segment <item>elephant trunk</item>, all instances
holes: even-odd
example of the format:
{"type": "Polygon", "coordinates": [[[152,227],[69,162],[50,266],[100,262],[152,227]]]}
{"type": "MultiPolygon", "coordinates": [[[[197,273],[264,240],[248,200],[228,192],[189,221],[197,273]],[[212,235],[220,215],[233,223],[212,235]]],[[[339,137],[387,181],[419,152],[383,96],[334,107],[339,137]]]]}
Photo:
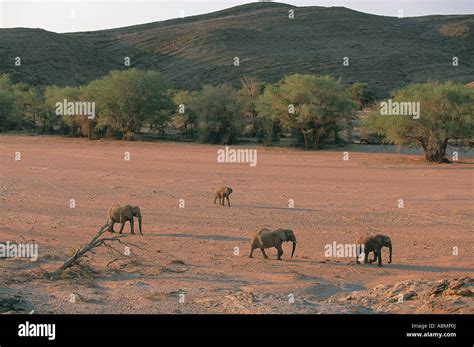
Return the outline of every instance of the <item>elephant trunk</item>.
{"type": "Polygon", "coordinates": [[[392,261],[392,246],[391,242],[388,246],[389,250],[389,259],[388,263],[391,263],[392,261]]]}
{"type": "Polygon", "coordinates": [[[139,230],[140,234],[144,234],[142,232],[142,219],[140,216],[138,219],[139,226],[139,230]]]}
{"type": "Polygon", "coordinates": [[[296,248],[296,241],[293,241],[292,252],[291,257],[292,259],[295,252],[296,248]]]}

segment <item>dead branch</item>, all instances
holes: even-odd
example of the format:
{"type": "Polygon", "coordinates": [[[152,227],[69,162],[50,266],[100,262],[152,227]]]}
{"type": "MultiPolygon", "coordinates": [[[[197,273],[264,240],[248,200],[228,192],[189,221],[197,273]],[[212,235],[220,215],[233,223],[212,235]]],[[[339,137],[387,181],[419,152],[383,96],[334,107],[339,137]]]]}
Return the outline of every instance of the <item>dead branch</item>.
{"type": "MultiPolygon", "coordinates": [[[[132,253],[129,254],[131,255],[126,255],[121,251],[120,251],[111,245],[107,243],[104,243],[104,245],[108,250],[109,254],[112,259],[108,262],[106,266],[108,267],[112,264],[122,261],[127,261],[131,263],[137,263],[141,262],[141,260],[136,254],[132,253]]],[[[129,244],[124,242],[121,240],[117,240],[119,243],[124,245],[129,246],[129,244]]]]}
{"type": "Polygon", "coordinates": [[[95,253],[93,251],[94,248],[104,245],[106,242],[113,241],[119,241],[122,237],[126,237],[126,235],[120,235],[112,237],[104,238],[100,237],[108,230],[109,224],[105,224],[100,230],[96,236],[87,244],[83,246],[71,257],[64,262],[62,266],[55,271],[47,275],[51,279],[58,279],[65,270],[78,263],[79,259],[85,256],[89,252],[95,253]]]}

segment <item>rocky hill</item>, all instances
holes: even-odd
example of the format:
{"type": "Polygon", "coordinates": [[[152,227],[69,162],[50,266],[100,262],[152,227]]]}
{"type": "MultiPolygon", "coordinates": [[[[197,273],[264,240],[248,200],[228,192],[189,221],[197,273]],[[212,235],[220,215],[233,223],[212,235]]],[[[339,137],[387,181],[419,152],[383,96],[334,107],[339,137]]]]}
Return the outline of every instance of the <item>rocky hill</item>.
{"type": "Polygon", "coordinates": [[[24,81],[37,85],[78,85],[100,77],[115,69],[124,69],[124,57],[130,57],[132,67],[159,69],[172,81],[176,88],[191,89],[199,88],[203,84],[215,84],[226,82],[237,84],[242,76],[256,76],[264,82],[277,82],[284,74],[297,73],[330,74],[348,84],[355,81],[368,82],[381,97],[391,90],[408,83],[450,79],[466,83],[474,80],[474,41],[473,37],[474,15],[428,16],[401,19],[367,14],[340,7],[298,7],[277,3],[254,3],[208,14],[116,29],[77,33],[58,34],[39,29],[0,29],[0,73],[10,73],[16,81],[24,81]],[[21,67],[14,67],[14,59],[19,56],[22,60],[21,67]],[[343,66],[343,57],[349,57],[349,66],[343,66]],[[458,57],[459,66],[452,66],[453,57],[458,57]],[[289,18],[289,10],[294,10],[294,19],[289,18]],[[234,66],[235,57],[239,58],[240,66],[234,66]]]}

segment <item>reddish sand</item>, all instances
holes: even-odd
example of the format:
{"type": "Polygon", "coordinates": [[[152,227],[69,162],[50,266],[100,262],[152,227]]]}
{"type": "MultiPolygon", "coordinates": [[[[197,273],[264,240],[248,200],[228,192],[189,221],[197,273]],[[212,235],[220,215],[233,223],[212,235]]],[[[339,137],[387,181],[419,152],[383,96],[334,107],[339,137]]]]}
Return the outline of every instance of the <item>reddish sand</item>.
{"type": "MultiPolygon", "coordinates": [[[[247,164],[221,164],[216,161],[218,147],[198,144],[129,142],[7,135],[0,137],[0,160],[1,164],[0,201],[2,212],[0,223],[0,240],[33,240],[38,243],[40,259],[36,262],[14,259],[0,260],[0,298],[17,294],[37,313],[268,313],[435,312],[474,312],[473,297],[464,296],[423,298],[419,296],[395,305],[379,303],[353,304],[340,298],[354,291],[368,292],[378,285],[392,286],[402,281],[412,280],[415,292],[417,283],[473,276],[474,259],[473,221],[474,217],[474,160],[447,165],[431,164],[416,156],[389,154],[350,153],[350,159],[344,162],[342,151],[307,152],[291,149],[258,147],[258,164],[255,168],[247,164]],[[137,263],[105,266],[111,258],[105,249],[99,249],[89,264],[96,272],[93,279],[76,278],[51,281],[37,277],[40,269],[50,271],[60,266],[73,250],[90,241],[105,222],[108,207],[113,203],[138,205],[142,208],[144,236],[127,236],[124,241],[134,244],[131,251],[141,259],[137,263]],[[352,243],[364,232],[388,234],[394,243],[393,264],[387,264],[389,250],[383,249],[383,268],[373,265],[355,265],[352,258],[326,258],[325,245],[333,242],[352,243]],[[252,260],[247,258],[251,235],[260,227],[293,229],[299,241],[295,258],[289,259],[291,245],[285,243],[283,261],[276,261],[276,249],[268,250],[269,259],[265,261],[257,249],[252,260]],[[223,184],[234,188],[230,208],[213,204],[213,190],[223,184]],[[289,199],[294,199],[295,209],[288,208],[289,199]],[[132,158],[129,162],[123,159],[127,150],[132,158]],[[21,161],[15,161],[15,152],[21,152],[21,161]],[[76,208],[69,208],[71,198],[75,200],[76,208]],[[179,208],[180,199],[184,199],[185,207],[179,208]],[[403,199],[404,207],[398,208],[399,199],[403,199]],[[459,254],[453,255],[453,247],[457,247],[459,254]]],[[[124,245],[114,244],[120,250],[124,245]]]]}

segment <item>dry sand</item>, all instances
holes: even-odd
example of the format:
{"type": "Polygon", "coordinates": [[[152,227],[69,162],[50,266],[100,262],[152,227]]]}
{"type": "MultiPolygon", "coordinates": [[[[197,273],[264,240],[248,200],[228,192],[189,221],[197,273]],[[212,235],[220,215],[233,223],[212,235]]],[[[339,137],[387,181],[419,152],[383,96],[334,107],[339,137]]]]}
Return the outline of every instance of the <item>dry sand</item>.
{"type": "Polygon", "coordinates": [[[474,313],[472,282],[474,259],[473,221],[474,217],[474,163],[472,159],[449,165],[429,164],[418,156],[392,154],[350,153],[350,161],[343,161],[342,151],[308,152],[290,149],[258,147],[258,165],[217,163],[217,146],[192,144],[103,141],[52,137],[0,136],[0,202],[2,213],[0,221],[0,240],[34,241],[38,243],[40,256],[37,262],[15,259],[0,260],[0,312],[33,311],[37,313],[360,313],[383,312],[405,313],[432,312],[474,313]],[[138,261],[107,264],[111,258],[106,249],[99,249],[85,267],[69,273],[68,278],[56,281],[42,279],[40,273],[58,268],[71,252],[89,241],[106,221],[107,208],[114,203],[139,205],[142,210],[145,236],[126,236],[138,261]],[[388,249],[383,250],[384,266],[355,265],[352,258],[326,258],[325,245],[333,242],[354,243],[363,232],[388,234],[394,242],[393,263],[387,265],[388,249]],[[268,250],[269,260],[264,260],[258,250],[252,259],[247,258],[250,236],[260,227],[293,229],[299,241],[295,258],[289,259],[291,245],[285,243],[283,261],[276,261],[276,250],[268,250]],[[230,208],[213,204],[213,190],[222,184],[234,188],[230,208]],[[130,152],[131,161],[124,161],[125,151],[130,152]],[[467,278],[460,286],[452,279],[467,278]],[[15,152],[21,152],[21,161],[15,161],[15,152]],[[288,208],[289,198],[294,200],[295,208],[288,208]],[[70,209],[70,199],[75,199],[76,207],[70,209]],[[179,199],[184,199],[185,208],[179,208],[179,199]],[[404,208],[398,208],[398,199],[403,199],[404,208]],[[458,255],[453,255],[453,247],[458,247],[458,255]]]}

